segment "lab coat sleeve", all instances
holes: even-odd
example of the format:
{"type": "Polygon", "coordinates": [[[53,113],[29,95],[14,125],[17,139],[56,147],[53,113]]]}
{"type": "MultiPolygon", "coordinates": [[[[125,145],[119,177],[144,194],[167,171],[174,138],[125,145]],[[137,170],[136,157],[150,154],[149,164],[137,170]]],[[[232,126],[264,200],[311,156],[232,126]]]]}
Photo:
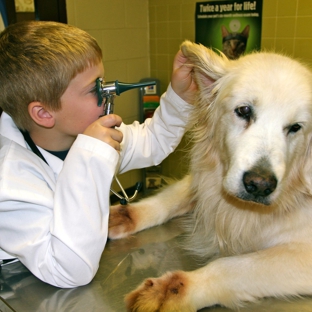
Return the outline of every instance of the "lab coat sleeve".
{"type": "Polygon", "coordinates": [[[119,156],[117,152],[110,146],[96,139],[80,134],[72,147],[63,165],[61,172],[55,177],[53,171],[41,160],[30,151],[13,142],[10,147],[1,150],[0,160],[5,164],[0,167],[0,226],[1,232],[0,245],[3,250],[19,258],[24,265],[35,275],[40,279],[50,284],[61,287],[73,287],[86,284],[91,281],[97,271],[100,258],[107,240],[108,217],[109,211],[109,190],[119,156]]]}
{"type": "Polygon", "coordinates": [[[122,124],[120,128],[124,135],[121,151],[121,160],[119,172],[121,173],[133,169],[142,168],[157,165],[163,161],[169,154],[173,152],[180,142],[187,128],[189,116],[192,106],[181,99],[173,90],[169,84],[167,91],[162,95],[159,106],[154,113],[153,118],[146,119],[144,123],[140,124],[136,121],[131,125],[126,125],[122,124]]]}

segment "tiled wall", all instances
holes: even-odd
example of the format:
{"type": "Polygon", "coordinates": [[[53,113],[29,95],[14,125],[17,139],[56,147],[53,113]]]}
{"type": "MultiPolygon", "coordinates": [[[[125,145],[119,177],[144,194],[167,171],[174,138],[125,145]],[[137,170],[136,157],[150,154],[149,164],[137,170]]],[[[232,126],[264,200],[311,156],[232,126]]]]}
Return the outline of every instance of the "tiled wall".
{"type": "MultiPolygon", "coordinates": [[[[163,92],[165,90],[170,80],[173,57],[184,39],[195,40],[195,4],[201,0],[83,0],[67,0],[68,22],[88,31],[98,40],[104,52],[104,63],[107,80],[134,81],[149,76],[160,79],[163,92]]],[[[312,0],[263,0],[262,48],[272,50],[280,51],[301,59],[307,63],[312,64],[312,0]]],[[[138,106],[137,91],[128,91],[116,100],[116,113],[120,114],[127,123],[138,118],[138,106]]],[[[185,168],[185,162],[182,156],[185,144],[181,144],[178,150],[164,161],[163,165],[165,174],[172,176],[180,176],[180,167],[185,168]]],[[[125,176],[125,185],[133,185],[139,177],[139,173],[136,171],[125,176]]]]}
{"type": "MultiPolygon", "coordinates": [[[[170,77],[172,60],[181,42],[186,39],[195,40],[195,6],[197,2],[205,2],[200,0],[149,0],[150,40],[151,66],[151,75],[161,79],[165,87],[169,81],[170,77]]],[[[262,46],[262,48],[284,52],[292,56],[300,58],[312,64],[312,0],[263,0],[262,46]]]]}
{"type": "Polygon", "coordinates": [[[262,44],[262,48],[272,49],[283,52],[302,60],[312,66],[312,0],[264,0],[263,15],[262,44]]]}

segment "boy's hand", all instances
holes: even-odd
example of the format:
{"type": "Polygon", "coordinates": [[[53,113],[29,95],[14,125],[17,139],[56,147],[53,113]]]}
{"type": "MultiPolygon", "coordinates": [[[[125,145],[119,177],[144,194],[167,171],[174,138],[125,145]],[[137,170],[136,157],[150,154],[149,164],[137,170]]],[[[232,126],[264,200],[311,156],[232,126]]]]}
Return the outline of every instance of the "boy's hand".
{"type": "Polygon", "coordinates": [[[102,141],[112,146],[115,150],[120,151],[120,144],[123,138],[123,134],[118,130],[113,127],[117,126],[121,126],[122,120],[120,116],[114,114],[110,114],[102,117],[97,120],[87,127],[83,134],[93,137],[102,141]]]}
{"type": "Polygon", "coordinates": [[[183,54],[181,50],[179,50],[174,59],[173,66],[173,70],[171,80],[171,84],[173,89],[182,99],[191,104],[193,104],[195,99],[195,95],[197,90],[197,86],[193,78],[193,66],[183,54]]]}

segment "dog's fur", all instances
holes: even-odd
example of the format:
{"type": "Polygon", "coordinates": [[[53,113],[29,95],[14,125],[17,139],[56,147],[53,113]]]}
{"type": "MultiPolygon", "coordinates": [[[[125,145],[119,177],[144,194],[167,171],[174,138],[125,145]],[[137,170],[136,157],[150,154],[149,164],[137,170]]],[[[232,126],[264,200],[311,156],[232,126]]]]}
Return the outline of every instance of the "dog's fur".
{"type": "Polygon", "coordinates": [[[186,41],[181,46],[183,52],[194,66],[194,77],[199,87],[198,98],[191,117],[193,145],[191,153],[190,174],[182,180],[172,185],[155,196],[129,206],[115,206],[111,208],[109,238],[121,238],[151,226],[163,223],[169,219],[193,211],[193,251],[207,256],[220,255],[217,259],[197,270],[190,272],[179,271],[168,273],[161,277],[149,279],[126,297],[128,311],[195,311],[201,308],[217,304],[232,308],[238,307],[245,301],[251,301],[268,296],[282,297],[312,294],[312,163],[311,146],[312,124],[312,73],[300,63],[287,57],[271,53],[253,53],[232,61],[202,46],[186,41]]]}

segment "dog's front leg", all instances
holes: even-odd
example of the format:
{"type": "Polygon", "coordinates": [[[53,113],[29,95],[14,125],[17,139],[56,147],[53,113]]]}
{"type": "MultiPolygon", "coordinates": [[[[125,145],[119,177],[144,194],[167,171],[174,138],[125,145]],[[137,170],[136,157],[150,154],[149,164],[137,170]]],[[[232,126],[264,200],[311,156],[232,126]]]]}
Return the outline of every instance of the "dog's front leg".
{"type": "Polygon", "coordinates": [[[185,178],[167,187],[162,191],[153,196],[142,200],[136,203],[125,205],[126,206],[120,205],[112,206],[110,210],[109,225],[109,238],[113,239],[117,239],[125,237],[129,235],[150,227],[161,224],[174,217],[184,214],[192,209],[192,207],[189,202],[190,186],[190,177],[186,176],[185,178]]]}
{"type": "Polygon", "coordinates": [[[206,307],[218,304],[231,308],[237,308],[245,301],[250,301],[269,296],[279,297],[312,294],[312,246],[294,243],[274,247],[254,253],[218,259],[200,269],[190,272],[179,271],[166,274],[159,278],[149,278],[140,286],[126,297],[128,311],[144,312],[167,311],[191,312],[206,307]]]}

